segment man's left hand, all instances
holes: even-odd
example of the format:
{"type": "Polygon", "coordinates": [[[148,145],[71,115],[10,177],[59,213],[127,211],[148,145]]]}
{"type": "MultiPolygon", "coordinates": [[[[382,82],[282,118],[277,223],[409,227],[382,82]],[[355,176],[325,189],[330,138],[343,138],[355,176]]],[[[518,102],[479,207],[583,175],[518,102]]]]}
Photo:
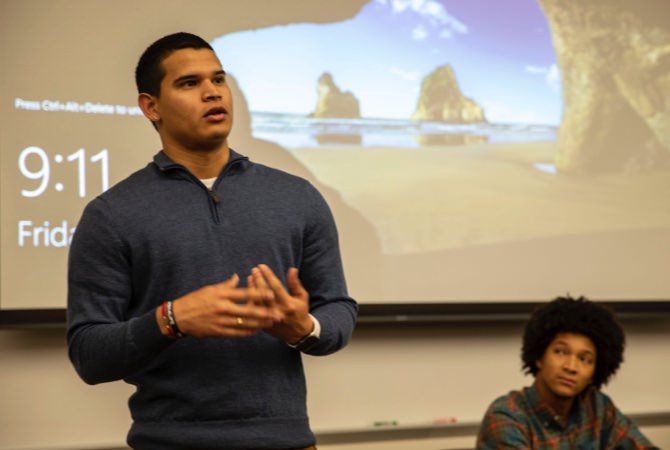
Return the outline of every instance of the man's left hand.
{"type": "Polygon", "coordinates": [[[309,314],[309,295],[299,280],[297,268],[290,268],[287,273],[287,281],[288,291],[269,267],[263,263],[253,268],[247,279],[248,287],[263,289],[264,288],[270,289],[274,294],[274,307],[283,312],[284,320],[265,330],[270,334],[290,344],[295,344],[302,338],[312,332],[314,325],[313,321],[309,314]]]}

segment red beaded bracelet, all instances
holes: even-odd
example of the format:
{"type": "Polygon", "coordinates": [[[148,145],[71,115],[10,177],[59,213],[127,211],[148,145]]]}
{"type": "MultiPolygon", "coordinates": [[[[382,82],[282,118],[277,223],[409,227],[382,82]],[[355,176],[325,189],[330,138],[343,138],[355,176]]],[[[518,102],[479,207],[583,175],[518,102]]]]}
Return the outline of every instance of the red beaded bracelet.
{"type": "Polygon", "coordinates": [[[170,337],[174,338],[177,336],[176,335],[175,331],[171,325],[169,318],[168,311],[168,303],[166,300],[161,306],[161,313],[163,321],[163,323],[170,337]]]}
{"type": "Polygon", "coordinates": [[[174,335],[179,338],[184,337],[184,335],[179,328],[176,322],[173,311],[173,301],[167,301],[166,304],[167,319],[174,335]]]}

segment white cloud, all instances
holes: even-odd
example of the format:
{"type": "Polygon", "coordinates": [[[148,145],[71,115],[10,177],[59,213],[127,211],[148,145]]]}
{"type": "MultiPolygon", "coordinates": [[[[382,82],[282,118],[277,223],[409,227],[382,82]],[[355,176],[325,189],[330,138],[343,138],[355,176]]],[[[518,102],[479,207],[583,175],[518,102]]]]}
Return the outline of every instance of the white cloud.
{"type": "Polygon", "coordinates": [[[560,73],[557,64],[553,64],[547,67],[528,65],[525,66],[525,70],[529,73],[535,75],[540,75],[544,76],[545,81],[549,87],[556,91],[559,91],[561,86],[560,73]]]}
{"type": "Polygon", "coordinates": [[[394,74],[399,76],[401,78],[410,81],[418,81],[419,77],[419,73],[418,72],[410,71],[406,71],[402,69],[396,67],[392,67],[391,69],[390,67],[390,72],[394,74]]]}
{"type": "Polygon", "coordinates": [[[545,78],[550,87],[556,91],[560,90],[561,85],[560,72],[558,67],[556,64],[552,64],[545,78]]]}
{"type": "Polygon", "coordinates": [[[547,68],[538,66],[526,65],[525,68],[526,71],[532,74],[546,74],[548,70],[547,68]]]}
{"type": "Polygon", "coordinates": [[[421,24],[412,30],[412,39],[416,41],[420,41],[425,40],[428,36],[428,32],[425,27],[424,28],[421,24]]]}
{"type": "Polygon", "coordinates": [[[463,23],[449,13],[440,2],[433,0],[376,0],[378,4],[386,5],[390,5],[394,13],[401,14],[408,11],[418,15],[427,20],[429,24],[439,30],[439,36],[446,39],[452,38],[456,34],[464,34],[468,33],[468,27],[463,23]]]}

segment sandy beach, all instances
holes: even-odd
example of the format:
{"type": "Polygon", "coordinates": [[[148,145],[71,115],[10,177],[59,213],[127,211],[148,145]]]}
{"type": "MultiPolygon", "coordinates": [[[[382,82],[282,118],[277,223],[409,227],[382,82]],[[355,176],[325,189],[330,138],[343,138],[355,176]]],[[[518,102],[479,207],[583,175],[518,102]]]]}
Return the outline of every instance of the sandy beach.
{"type": "Polygon", "coordinates": [[[466,146],[448,146],[408,149],[368,147],[328,147],[292,150],[293,154],[323,183],[337,189],[345,201],[371,221],[379,233],[384,254],[406,254],[438,251],[470,246],[561,236],[670,226],[670,173],[593,175],[581,177],[558,175],[538,170],[534,164],[551,164],[556,143],[552,142],[533,143],[477,144],[466,146]]]}
{"type": "MultiPolygon", "coordinates": [[[[416,148],[412,149],[335,147],[291,150],[293,154],[325,185],[337,188],[343,200],[372,222],[381,242],[378,283],[352,283],[353,292],[364,302],[504,301],[535,301],[568,292],[610,299],[657,298],[667,295],[670,285],[666,272],[670,264],[670,173],[592,175],[579,177],[553,174],[537,169],[536,164],[552,164],[555,142],[488,144],[416,148]]],[[[355,257],[344,262],[350,274],[366,273],[372,266],[355,257]]]]}

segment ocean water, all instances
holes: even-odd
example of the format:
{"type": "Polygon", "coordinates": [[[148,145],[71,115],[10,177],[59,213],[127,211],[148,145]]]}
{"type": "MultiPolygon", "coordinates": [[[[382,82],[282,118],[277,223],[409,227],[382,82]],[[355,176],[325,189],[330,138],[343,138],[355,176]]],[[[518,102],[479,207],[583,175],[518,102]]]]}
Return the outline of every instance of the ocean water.
{"type": "Polygon", "coordinates": [[[333,119],[313,118],[297,114],[252,112],[252,133],[257,138],[272,141],[288,149],[305,147],[314,148],[337,145],[365,147],[382,147],[417,148],[422,146],[447,145],[464,145],[478,143],[501,143],[547,141],[556,141],[557,127],[548,125],[484,123],[478,124],[455,124],[436,122],[418,122],[410,120],[369,118],[351,119],[333,119]]]}

